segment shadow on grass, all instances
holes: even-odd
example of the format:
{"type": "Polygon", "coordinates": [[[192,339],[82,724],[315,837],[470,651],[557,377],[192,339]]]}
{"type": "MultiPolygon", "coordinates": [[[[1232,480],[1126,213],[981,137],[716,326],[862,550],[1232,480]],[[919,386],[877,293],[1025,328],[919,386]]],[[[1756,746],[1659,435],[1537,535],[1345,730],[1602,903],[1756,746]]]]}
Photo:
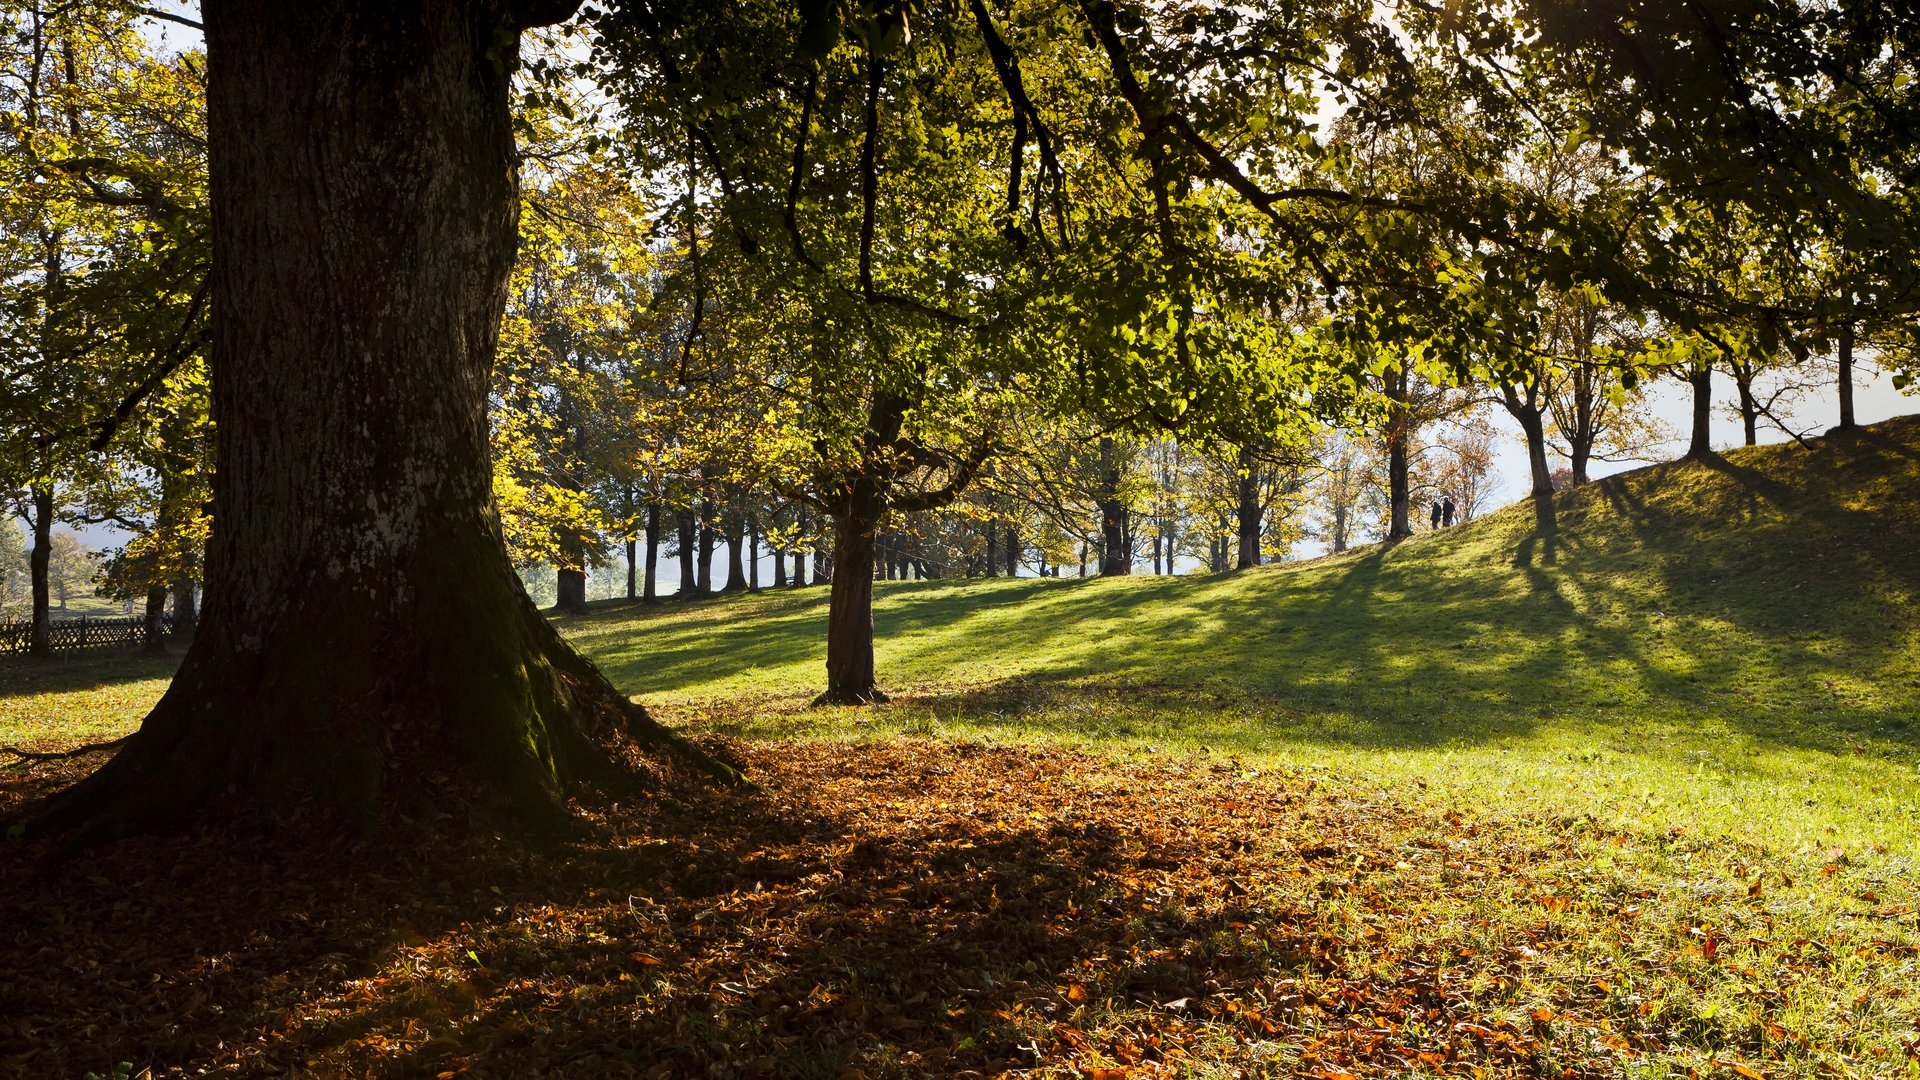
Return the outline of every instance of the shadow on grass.
{"type": "Polygon", "coordinates": [[[57,654],[51,657],[0,656],[0,699],[89,690],[118,684],[171,677],[179,664],[185,648],[176,646],[167,655],[155,656],[132,650],[97,650],[57,654]]]}

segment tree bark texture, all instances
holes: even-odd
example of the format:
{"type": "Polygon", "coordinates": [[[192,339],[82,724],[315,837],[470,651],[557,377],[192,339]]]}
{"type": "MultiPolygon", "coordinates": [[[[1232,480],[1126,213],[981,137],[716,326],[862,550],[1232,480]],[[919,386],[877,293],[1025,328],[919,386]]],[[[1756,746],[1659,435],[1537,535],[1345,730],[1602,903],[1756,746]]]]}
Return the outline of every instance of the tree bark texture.
{"type": "Polygon", "coordinates": [[[79,831],[76,843],[177,825],[206,810],[230,819],[242,804],[273,812],[308,799],[354,828],[388,805],[430,797],[446,776],[488,811],[529,825],[557,820],[570,780],[617,775],[611,750],[630,736],[717,776],[733,773],[658,725],[564,643],[527,598],[507,558],[492,493],[485,409],[508,273],[517,247],[517,175],[507,96],[519,32],[531,15],[502,0],[207,0],[208,105],[213,234],[211,384],[216,425],[213,522],[202,623],[169,690],[115,759],[48,805],[38,827],[79,831]]]}

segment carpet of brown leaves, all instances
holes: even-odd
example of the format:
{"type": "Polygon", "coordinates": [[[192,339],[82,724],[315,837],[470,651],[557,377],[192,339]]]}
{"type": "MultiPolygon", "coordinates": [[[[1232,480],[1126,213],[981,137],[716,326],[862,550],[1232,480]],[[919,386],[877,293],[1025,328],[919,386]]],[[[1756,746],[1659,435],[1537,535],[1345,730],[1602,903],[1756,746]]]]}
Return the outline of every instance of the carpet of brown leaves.
{"type": "MultiPolygon", "coordinates": [[[[155,1075],[827,1077],[1049,1075],[1600,1075],[1662,1036],[1573,993],[1552,1006],[1514,1007],[1510,992],[1533,950],[1555,948],[1551,933],[1500,936],[1478,949],[1430,925],[1432,896],[1510,883],[1556,857],[1453,816],[1325,790],[1301,774],[1257,773],[1217,758],[1140,763],[1052,750],[911,740],[864,744],[737,743],[762,787],[741,792],[699,788],[584,807],[580,835],[539,847],[426,821],[400,839],[320,851],[231,835],[129,841],[59,864],[17,839],[0,850],[0,1075],[113,1076],[120,1061],[155,1075]]],[[[86,766],[60,762],[8,780],[3,801],[17,802],[86,766]]]]}

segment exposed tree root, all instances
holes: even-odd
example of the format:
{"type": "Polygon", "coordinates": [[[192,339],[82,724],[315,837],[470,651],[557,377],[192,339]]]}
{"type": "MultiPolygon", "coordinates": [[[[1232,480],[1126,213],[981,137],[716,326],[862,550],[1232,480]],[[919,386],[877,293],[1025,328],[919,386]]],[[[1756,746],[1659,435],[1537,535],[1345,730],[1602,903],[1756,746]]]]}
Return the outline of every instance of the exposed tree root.
{"type": "Polygon", "coordinates": [[[11,763],[12,767],[23,768],[43,762],[66,760],[99,751],[117,748],[126,742],[130,736],[123,736],[116,739],[89,744],[63,751],[52,751],[48,752],[32,751],[13,746],[0,747],[0,752],[15,755],[18,760],[11,763]]]}

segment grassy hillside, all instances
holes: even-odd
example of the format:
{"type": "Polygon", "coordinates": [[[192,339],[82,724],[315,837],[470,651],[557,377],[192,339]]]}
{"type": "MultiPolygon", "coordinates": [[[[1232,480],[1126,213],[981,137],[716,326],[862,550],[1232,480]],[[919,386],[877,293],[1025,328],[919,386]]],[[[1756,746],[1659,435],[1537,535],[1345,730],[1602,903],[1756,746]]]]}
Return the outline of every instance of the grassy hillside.
{"type": "MultiPolygon", "coordinates": [[[[166,1075],[407,1075],[664,1072],[760,1076],[1118,1076],[1913,1077],[1920,1068],[1919,649],[1920,419],[1903,419],[1846,439],[1649,468],[1562,497],[1557,531],[1539,536],[1527,506],[1392,547],[1216,578],[889,584],[879,592],[880,666],[897,702],[875,709],[807,709],[823,663],[824,589],[648,608],[611,604],[562,625],[622,682],[674,722],[766,738],[735,744],[762,787],[581,801],[590,829],[531,849],[487,830],[387,837],[374,872],[300,857],[266,836],[225,844],[127,841],[46,877],[0,859],[0,923],[43,978],[1,980],[0,1072],[80,1076],[126,1060],[166,1075]]],[[[126,731],[165,686],[165,661],[100,656],[47,663],[0,659],[0,743],[52,748],[126,731]]],[[[82,774],[98,756],[0,770],[0,811],[82,774]]]]}
{"type": "Polygon", "coordinates": [[[1213,577],[882,584],[875,614],[881,680],[902,699],[878,711],[803,710],[824,666],[824,588],[645,610],[614,603],[564,625],[624,686],[670,716],[713,719],[741,733],[833,735],[892,729],[1082,740],[1131,748],[1210,748],[1324,766],[1397,785],[1416,779],[1464,802],[1583,815],[1646,830],[1692,829],[1806,853],[1859,845],[1911,856],[1920,824],[1920,418],[1905,417],[1839,440],[1731,451],[1723,458],[1642,468],[1560,496],[1558,530],[1540,535],[1525,504],[1441,533],[1311,561],[1213,577]]]}

